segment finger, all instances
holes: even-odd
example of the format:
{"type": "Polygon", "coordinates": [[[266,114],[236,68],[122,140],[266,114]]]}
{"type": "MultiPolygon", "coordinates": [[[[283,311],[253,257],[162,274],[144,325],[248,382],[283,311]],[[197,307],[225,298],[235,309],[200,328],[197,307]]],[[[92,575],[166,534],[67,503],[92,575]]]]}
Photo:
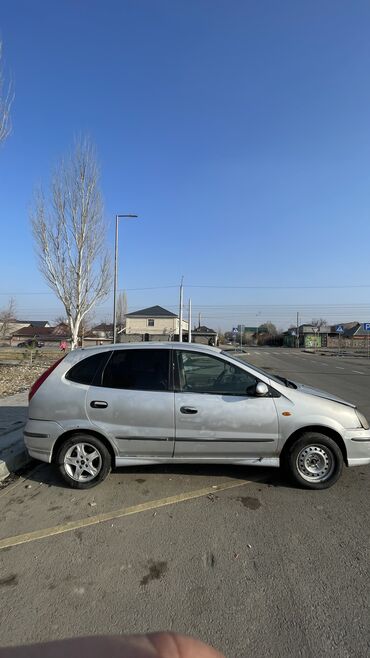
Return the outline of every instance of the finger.
{"type": "Polygon", "coordinates": [[[149,634],[147,637],[158,652],[158,658],[224,658],[220,653],[211,647],[196,639],[174,633],[167,633],[163,633],[149,634]]]}

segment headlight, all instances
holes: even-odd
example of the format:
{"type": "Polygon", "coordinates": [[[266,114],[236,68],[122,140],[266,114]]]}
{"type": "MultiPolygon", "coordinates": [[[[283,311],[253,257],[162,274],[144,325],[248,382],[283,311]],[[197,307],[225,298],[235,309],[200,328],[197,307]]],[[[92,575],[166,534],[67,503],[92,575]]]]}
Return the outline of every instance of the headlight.
{"type": "Polygon", "coordinates": [[[355,410],[356,414],[360,422],[362,427],[367,430],[369,429],[369,424],[365,416],[360,412],[356,409],[355,410]]]}

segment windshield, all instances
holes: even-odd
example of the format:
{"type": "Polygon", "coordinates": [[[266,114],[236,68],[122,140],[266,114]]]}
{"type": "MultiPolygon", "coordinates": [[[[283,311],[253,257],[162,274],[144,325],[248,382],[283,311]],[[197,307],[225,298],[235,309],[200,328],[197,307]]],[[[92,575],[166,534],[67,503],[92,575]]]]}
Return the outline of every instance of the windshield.
{"type": "Polygon", "coordinates": [[[233,360],[243,364],[249,367],[255,371],[263,375],[273,381],[281,385],[282,384],[288,387],[292,387],[296,388],[296,385],[285,378],[277,375],[273,375],[261,369],[253,364],[251,364],[242,358],[238,356],[230,354],[230,352],[226,351],[222,351],[222,354],[233,360]]]}

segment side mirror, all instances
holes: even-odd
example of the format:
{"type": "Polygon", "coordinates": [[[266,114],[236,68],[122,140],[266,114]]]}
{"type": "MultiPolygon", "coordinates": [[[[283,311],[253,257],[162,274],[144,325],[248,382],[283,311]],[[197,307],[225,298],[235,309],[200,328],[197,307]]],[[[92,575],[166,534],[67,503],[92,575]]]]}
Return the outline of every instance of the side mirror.
{"type": "Polygon", "coordinates": [[[255,395],[258,397],[263,397],[268,395],[269,390],[267,385],[263,382],[258,382],[255,389],[255,395]]]}

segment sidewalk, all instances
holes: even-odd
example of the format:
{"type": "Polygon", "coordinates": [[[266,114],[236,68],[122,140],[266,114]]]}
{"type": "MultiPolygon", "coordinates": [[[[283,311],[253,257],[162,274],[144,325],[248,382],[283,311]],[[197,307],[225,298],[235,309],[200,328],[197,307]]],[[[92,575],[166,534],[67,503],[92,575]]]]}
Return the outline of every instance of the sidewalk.
{"type": "Polygon", "coordinates": [[[17,394],[0,399],[0,480],[4,479],[12,472],[28,464],[29,458],[25,448],[23,438],[23,428],[27,419],[28,407],[28,392],[17,393],[17,394]]]}

